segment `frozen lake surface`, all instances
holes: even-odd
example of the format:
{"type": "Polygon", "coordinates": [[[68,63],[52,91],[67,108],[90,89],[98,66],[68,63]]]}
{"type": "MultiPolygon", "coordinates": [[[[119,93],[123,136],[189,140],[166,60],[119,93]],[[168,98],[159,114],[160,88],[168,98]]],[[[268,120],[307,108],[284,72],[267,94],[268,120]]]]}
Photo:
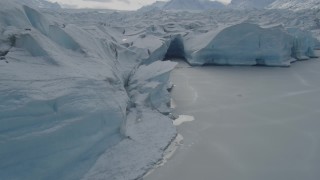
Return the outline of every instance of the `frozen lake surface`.
{"type": "Polygon", "coordinates": [[[320,134],[320,59],[313,59],[309,61],[295,63],[289,68],[211,66],[190,68],[184,63],[180,63],[177,69],[172,72],[172,81],[176,86],[173,91],[173,98],[177,104],[176,113],[194,116],[195,120],[191,122],[187,122],[178,127],[178,131],[184,138],[184,143],[166,165],[160,168],[144,179],[149,180],[269,180],[320,180],[320,150],[319,146],[320,134]]]}

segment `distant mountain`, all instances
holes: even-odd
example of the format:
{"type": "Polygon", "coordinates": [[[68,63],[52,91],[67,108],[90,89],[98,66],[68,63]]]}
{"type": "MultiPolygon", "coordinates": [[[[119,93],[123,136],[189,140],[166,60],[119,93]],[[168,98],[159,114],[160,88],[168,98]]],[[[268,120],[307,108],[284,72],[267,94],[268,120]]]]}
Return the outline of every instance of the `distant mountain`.
{"type": "Polygon", "coordinates": [[[320,9],[320,0],[277,0],[270,4],[268,8],[275,9],[287,9],[294,10],[311,9],[320,9]]]}
{"type": "Polygon", "coordinates": [[[277,0],[232,0],[228,7],[235,9],[262,9],[267,7],[275,1],[277,0]]]}
{"type": "Polygon", "coordinates": [[[55,3],[49,2],[45,0],[18,0],[20,1],[16,1],[22,4],[24,4],[30,6],[41,8],[52,9],[61,9],[61,7],[57,2],[55,3]]]}
{"type": "Polygon", "coordinates": [[[171,0],[164,6],[164,10],[203,10],[204,8],[203,4],[198,0],[171,0]]]}
{"type": "Polygon", "coordinates": [[[143,11],[158,10],[164,9],[163,8],[166,4],[168,2],[162,1],[156,1],[156,2],[150,5],[144,6],[138,10],[143,11]]]}
{"type": "Polygon", "coordinates": [[[201,2],[205,10],[206,9],[222,9],[226,8],[226,5],[220,2],[216,1],[211,1],[205,0],[201,2]]]}
{"type": "Polygon", "coordinates": [[[197,11],[201,10],[220,9],[228,8],[235,9],[287,9],[291,10],[314,9],[320,9],[320,0],[232,0],[230,4],[226,5],[217,1],[203,0],[172,0],[167,2],[163,1],[157,1],[151,5],[145,6],[139,10],[149,11],[154,9],[161,10],[175,10],[179,11],[184,10],[193,10],[197,11]]]}
{"type": "Polygon", "coordinates": [[[225,7],[227,6],[222,3],[216,1],[204,0],[173,0],[166,2],[162,1],[158,1],[150,5],[142,7],[140,10],[145,11],[156,9],[163,10],[177,11],[181,11],[185,10],[187,11],[191,10],[192,11],[197,11],[215,9],[220,9],[227,8],[225,7]]]}

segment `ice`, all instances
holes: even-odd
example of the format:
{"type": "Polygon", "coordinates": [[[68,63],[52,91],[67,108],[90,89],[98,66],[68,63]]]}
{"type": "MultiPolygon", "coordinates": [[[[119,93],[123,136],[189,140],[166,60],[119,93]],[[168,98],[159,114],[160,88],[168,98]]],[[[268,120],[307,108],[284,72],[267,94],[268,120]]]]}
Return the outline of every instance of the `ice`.
{"type": "Polygon", "coordinates": [[[167,2],[160,1],[156,1],[156,2],[152,4],[141,8],[141,9],[138,10],[144,12],[146,11],[155,10],[159,10],[178,11],[201,11],[205,10],[222,9],[227,8],[225,7],[227,6],[222,3],[217,1],[203,0],[171,0],[167,2]]]}
{"type": "Polygon", "coordinates": [[[174,120],[174,125],[177,126],[178,126],[186,122],[190,122],[194,121],[194,117],[193,116],[185,115],[179,115],[179,117],[178,118],[174,120]]]}
{"type": "Polygon", "coordinates": [[[197,10],[216,9],[223,8],[225,7],[222,3],[218,2],[213,2],[205,0],[171,0],[162,8],[165,10],[197,10]]]}
{"type": "Polygon", "coordinates": [[[232,0],[230,4],[228,6],[232,8],[241,9],[252,9],[256,8],[261,9],[265,8],[269,5],[275,1],[276,0],[232,0]]]}
{"type": "Polygon", "coordinates": [[[67,49],[69,49],[75,51],[79,51],[81,48],[79,44],[69,35],[60,27],[58,26],[51,25],[50,27],[49,25],[49,30],[48,34],[51,39],[61,46],[67,49]]]}
{"type": "Polygon", "coordinates": [[[251,9],[255,8],[260,9],[266,8],[267,9],[279,9],[292,10],[296,11],[310,9],[315,9],[319,8],[320,4],[319,0],[232,0],[228,7],[238,9],[251,9]]]}
{"type": "MultiPolygon", "coordinates": [[[[33,1],[41,4],[33,7],[19,1],[1,0],[0,6],[0,179],[68,179],[110,179],[127,180],[141,177],[163,158],[163,152],[177,135],[175,127],[170,116],[169,74],[177,65],[170,60],[181,58],[193,65],[201,65],[210,63],[236,65],[260,65],[283,66],[296,59],[304,59],[315,56],[313,52],[314,44],[320,43],[314,38],[320,39],[320,32],[314,19],[318,11],[310,10],[297,12],[274,10],[259,10],[243,11],[230,9],[199,12],[166,11],[158,10],[130,12],[117,12],[109,10],[66,10],[40,9],[42,1],[33,1]],[[234,30],[242,36],[233,36],[234,30]]],[[[185,92],[190,92],[190,96],[186,97],[187,102],[196,102],[200,97],[195,88],[188,86],[185,92]]],[[[299,78],[306,86],[309,81],[299,78]]]]}
{"type": "Polygon", "coordinates": [[[289,34],[290,34],[294,37],[293,56],[295,58],[299,60],[305,60],[311,58],[317,57],[314,51],[316,41],[309,32],[302,31],[296,28],[288,28],[287,30],[289,34]]]}
{"type": "MultiPolygon", "coordinates": [[[[45,44],[40,44],[42,43],[38,41],[34,38],[38,38],[33,36],[29,34],[23,34],[17,39],[16,43],[16,47],[21,48],[23,48],[29,52],[31,56],[49,56],[48,52],[42,47],[44,47],[43,45],[45,44]]],[[[55,64],[55,62],[50,63],[53,64],[55,64]]]]}
{"type": "Polygon", "coordinates": [[[293,58],[299,59],[303,59],[302,56],[307,58],[314,57],[313,48],[314,50],[314,44],[311,36],[304,32],[300,31],[296,33],[292,32],[293,30],[289,29],[287,34],[285,29],[281,27],[263,28],[253,24],[244,23],[236,25],[224,29],[216,35],[213,38],[208,44],[198,50],[185,50],[190,53],[187,55],[187,59],[190,64],[199,65],[207,64],[232,65],[257,65],[280,66],[289,66],[292,61],[294,61],[293,58]],[[293,36],[289,35],[290,32],[293,36]],[[301,53],[301,55],[295,55],[301,53]]]}
{"type": "MultiPolygon", "coordinates": [[[[0,129],[0,179],[80,179],[86,177],[90,170],[95,171],[101,155],[107,155],[109,164],[112,160],[107,153],[120,153],[114,156],[115,160],[123,162],[122,167],[131,169],[130,164],[141,158],[141,163],[134,164],[137,171],[133,174],[124,175],[134,178],[143,175],[146,171],[146,167],[152,168],[152,162],[156,163],[162,157],[163,151],[175,136],[176,132],[171,119],[145,105],[139,109],[139,118],[135,118],[136,107],[131,106],[131,102],[139,104],[139,101],[135,102],[128,87],[133,85],[129,81],[132,71],[137,69],[137,75],[141,72],[139,67],[144,56],[124,47],[108,34],[113,32],[107,28],[102,30],[97,26],[90,26],[84,28],[74,24],[68,24],[57,17],[47,15],[27,6],[21,6],[14,1],[0,1],[1,23],[1,55],[6,61],[0,61],[0,120],[2,125],[0,129]],[[133,125],[137,119],[142,119],[138,127],[133,125]],[[120,149],[125,153],[127,149],[130,153],[121,155],[120,149]],[[130,155],[133,159],[129,162],[125,161],[130,155]]],[[[158,85],[154,92],[147,84],[138,89],[150,93],[150,101],[152,106],[166,112],[171,109],[166,108],[167,102],[161,99],[171,99],[165,89],[169,71],[174,68],[174,63],[159,61],[149,67],[156,68],[159,72],[156,77],[154,73],[141,73],[150,77],[144,81],[151,81],[152,77],[158,85]]],[[[118,169],[102,169],[106,171],[113,171],[117,173],[116,177],[122,177],[118,169]]],[[[150,69],[146,72],[154,72],[150,69]]]]}
{"type": "Polygon", "coordinates": [[[167,90],[168,84],[162,82],[168,82],[171,69],[172,71],[177,64],[172,62],[167,61],[163,62],[157,61],[149,65],[143,65],[138,68],[131,77],[130,79],[128,88],[130,97],[133,102],[135,107],[139,109],[142,106],[146,106],[150,108],[155,109],[162,113],[167,114],[171,111],[168,105],[170,102],[170,96],[167,90]]]}
{"type": "Polygon", "coordinates": [[[138,112],[134,109],[128,113],[127,124],[127,134],[130,138],[124,140],[101,155],[98,160],[88,173],[84,177],[83,179],[93,179],[102,180],[109,179],[120,180],[137,179],[141,178],[159,162],[163,159],[163,151],[168,147],[168,138],[170,142],[175,140],[176,132],[171,120],[164,116],[160,115],[154,111],[145,109],[138,112]],[[138,120],[137,117],[141,117],[138,120]]]}
{"type": "Polygon", "coordinates": [[[27,6],[23,6],[25,13],[29,21],[33,27],[37,29],[44,34],[47,35],[49,30],[48,28],[49,28],[48,22],[46,20],[40,13],[33,9],[27,6]]]}
{"type": "Polygon", "coordinates": [[[277,0],[270,4],[268,8],[275,9],[288,9],[298,11],[298,10],[309,9],[318,9],[320,6],[320,2],[317,0],[277,0]]]}

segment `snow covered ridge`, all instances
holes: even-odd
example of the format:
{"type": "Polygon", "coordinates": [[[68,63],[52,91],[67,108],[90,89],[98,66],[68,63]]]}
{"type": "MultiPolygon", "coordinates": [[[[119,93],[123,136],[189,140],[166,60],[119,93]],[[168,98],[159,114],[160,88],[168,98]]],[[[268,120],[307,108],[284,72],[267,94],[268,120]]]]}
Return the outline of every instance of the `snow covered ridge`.
{"type": "Polygon", "coordinates": [[[202,0],[171,0],[167,2],[161,1],[157,1],[150,5],[144,7],[140,9],[140,11],[155,10],[161,10],[180,11],[184,10],[185,11],[202,11],[206,10],[227,9],[239,9],[243,10],[248,9],[282,9],[291,10],[298,11],[296,10],[316,9],[320,8],[320,4],[319,0],[233,0],[227,5],[216,1],[202,0]]]}
{"type": "Polygon", "coordinates": [[[320,1],[318,0],[232,0],[230,4],[228,6],[229,8],[240,9],[281,9],[292,10],[296,11],[299,10],[316,9],[320,8],[320,1]]]}
{"type": "Polygon", "coordinates": [[[156,2],[152,4],[141,8],[140,11],[156,10],[160,10],[179,11],[201,11],[205,10],[222,9],[226,8],[226,5],[217,1],[203,0],[171,0],[167,2],[161,1],[156,1],[156,2]]]}
{"type": "Polygon", "coordinates": [[[183,57],[192,64],[256,64],[284,66],[294,58],[301,59],[312,57],[313,40],[307,30],[312,30],[313,36],[319,32],[311,20],[309,24],[297,22],[296,17],[309,18],[312,11],[307,11],[303,14],[256,11],[245,12],[233,11],[208,12],[204,13],[168,12],[99,12],[82,10],[70,12],[39,11],[29,7],[20,5],[16,1],[2,0],[0,4],[0,93],[0,179],[68,179],[108,179],[125,180],[140,178],[162,158],[164,150],[176,135],[176,131],[171,119],[166,116],[170,113],[169,103],[168,82],[169,74],[176,64],[169,61],[160,61],[166,58],[183,57]],[[303,27],[304,31],[294,28],[284,28],[277,26],[281,22],[285,22],[284,27],[294,26],[303,27]],[[231,34],[237,31],[237,37],[231,34]]]}
{"type": "Polygon", "coordinates": [[[255,9],[253,8],[261,9],[265,8],[269,5],[275,1],[276,0],[232,0],[228,7],[238,9],[255,9]]]}
{"type": "Polygon", "coordinates": [[[18,0],[20,1],[16,1],[22,4],[38,8],[43,8],[50,9],[54,10],[61,9],[61,7],[57,2],[53,3],[45,0],[18,0]]]}
{"type": "Polygon", "coordinates": [[[270,4],[267,8],[276,9],[282,9],[297,10],[314,9],[319,9],[320,7],[320,1],[318,0],[275,0],[274,2],[270,4]]]}

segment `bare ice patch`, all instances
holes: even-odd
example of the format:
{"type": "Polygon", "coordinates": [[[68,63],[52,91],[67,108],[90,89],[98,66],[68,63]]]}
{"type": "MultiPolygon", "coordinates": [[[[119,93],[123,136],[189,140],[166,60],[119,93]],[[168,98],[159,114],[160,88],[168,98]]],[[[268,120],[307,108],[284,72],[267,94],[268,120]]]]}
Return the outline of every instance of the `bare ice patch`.
{"type": "Polygon", "coordinates": [[[185,122],[191,122],[195,120],[196,119],[192,116],[186,115],[179,115],[179,117],[175,120],[173,122],[174,125],[177,126],[178,126],[184,123],[185,122]]]}
{"type": "Polygon", "coordinates": [[[170,104],[170,108],[174,109],[175,107],[176,109],[176,103],[175,102],[171,97],[170,104]]]}
{"type": "Polygon", "coordinates": [[[176,137],[164,152],[163,159],[156,164],[153,169],[152,169],[147,173],[144,176],[144,178],[148,176],[158,168],[165,165],[172,157],[176,151],[183,143],[183,139],[184,139],[182,135],[178,133],[176,137]]]}

